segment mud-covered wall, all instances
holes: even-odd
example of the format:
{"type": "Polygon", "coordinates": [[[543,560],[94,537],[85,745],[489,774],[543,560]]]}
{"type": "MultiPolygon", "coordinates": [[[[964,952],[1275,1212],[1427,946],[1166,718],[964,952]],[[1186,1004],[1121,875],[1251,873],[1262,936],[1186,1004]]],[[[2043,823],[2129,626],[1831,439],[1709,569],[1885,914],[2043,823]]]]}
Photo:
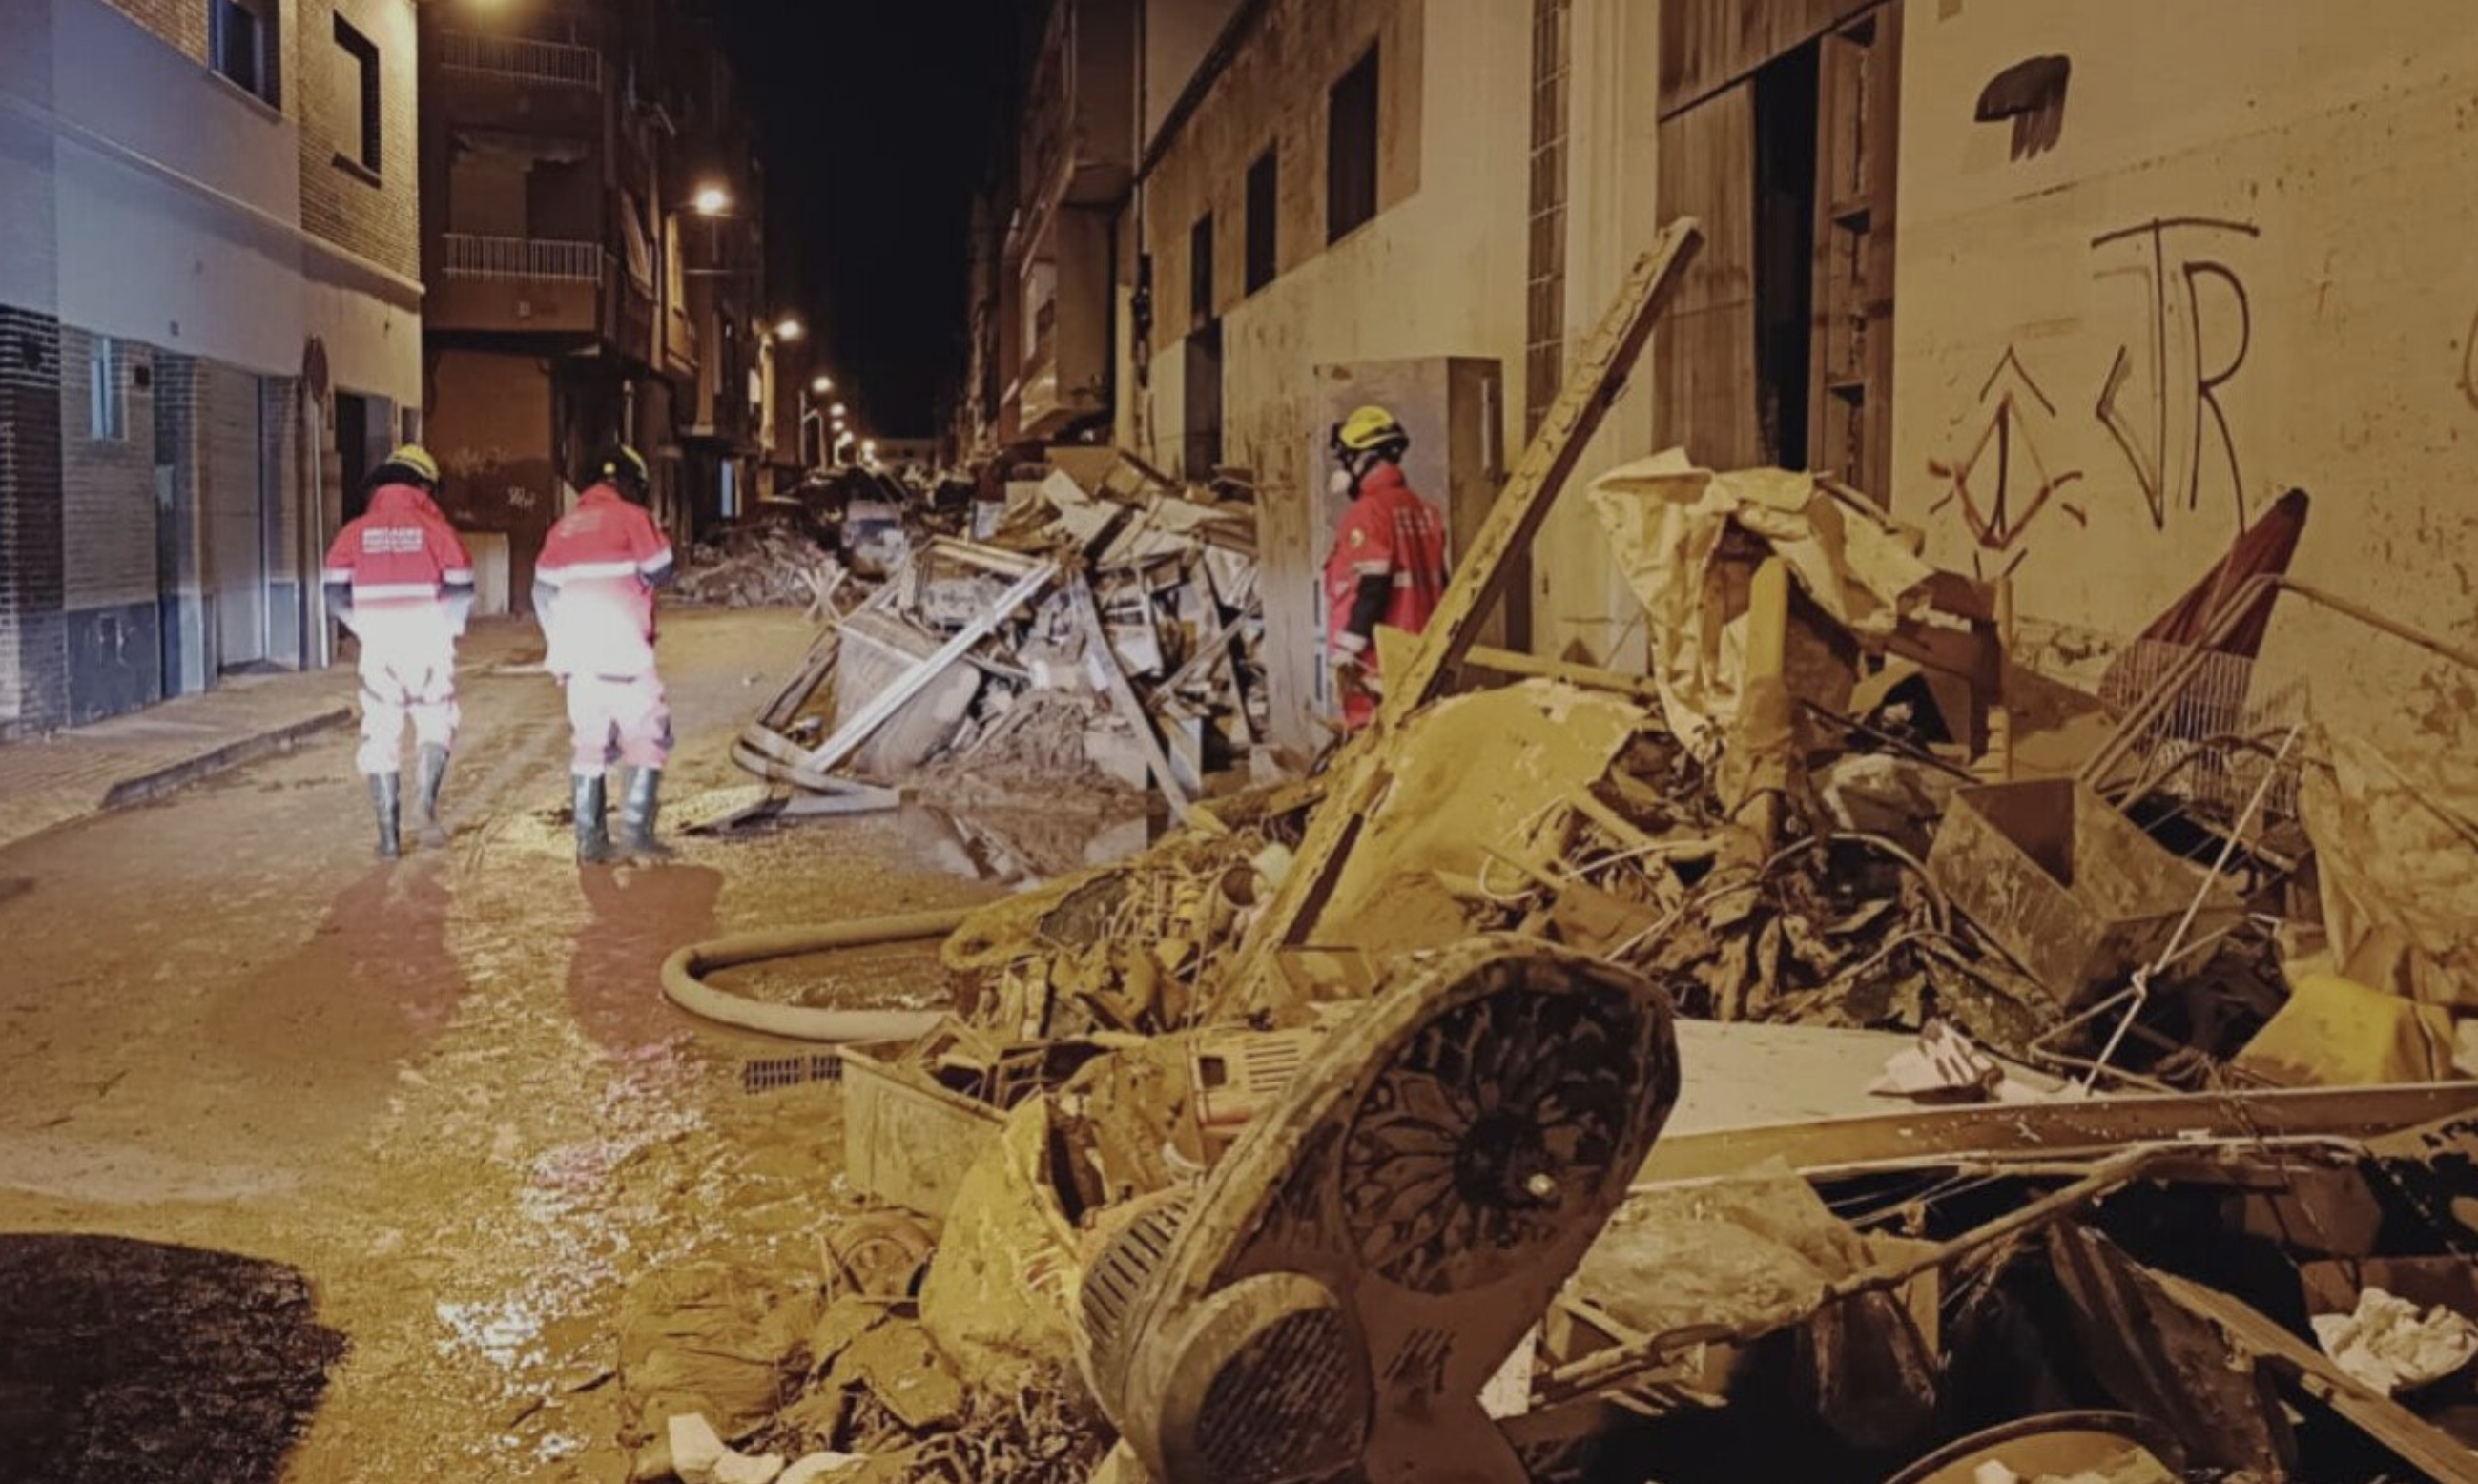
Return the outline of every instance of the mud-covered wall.
{"type": "MultiPolygon", "coordinates": [[[[1932,557],[1965,570],[2012,574],[2021,614],[2114,636],[2137,632],[2287,489],[2304,487],[2314,500],[2298,573],[2446,635],[2478,637],[2478,499],[2468,485],[2478,440],[2478,207],[2469,165],[2478,141],[2478,27],[2461,0],[2339,6],[2316,0],[1908,0],[1902,74],[1894,509],[1929,528],[1932,557]],[[1984,88],[2018,64],[2049,56],[2071,63],[2060,94],[2052,66],[2013,75],[2013,115],[1975,122],[1984,88]]],[[[2318,679],[2318,701],[2350,677],[2390,676],[2398,649],[2344,623],[2283,619],[2264,663],[2318,679]]]]}

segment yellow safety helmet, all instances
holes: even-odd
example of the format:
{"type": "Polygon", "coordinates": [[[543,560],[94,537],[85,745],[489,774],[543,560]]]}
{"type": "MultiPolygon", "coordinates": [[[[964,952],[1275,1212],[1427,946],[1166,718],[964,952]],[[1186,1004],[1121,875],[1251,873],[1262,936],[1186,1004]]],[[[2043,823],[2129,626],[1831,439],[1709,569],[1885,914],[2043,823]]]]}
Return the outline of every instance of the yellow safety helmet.
{"type": "Polygon", "coordinates": [[[597,461],[597,476],[599,480],[613,483],[626,489],[642,492],[650,488],[650,468],[644,457],[632,447],[623,443],[615,445],[597,461]]]}
{"type": "Polygon", "coordinates": [[[441,469],[435,458],[425,449],[417,444],[406,444],[396,448],[385,460],[382,467],[392,465],[408,470],[417,475],[427,485],[437,486],[441,479],[441,469]]]}
{"type": "Polygon", "coordinates": [[[1394,415],[1385,409],[1372,405],[1362,407],[1352,413],[1334,429],[1333,440],[1338,448],[1352,452],[1373,452],[1394,445],[1408,445],[1408,436],[1394,415]]]}

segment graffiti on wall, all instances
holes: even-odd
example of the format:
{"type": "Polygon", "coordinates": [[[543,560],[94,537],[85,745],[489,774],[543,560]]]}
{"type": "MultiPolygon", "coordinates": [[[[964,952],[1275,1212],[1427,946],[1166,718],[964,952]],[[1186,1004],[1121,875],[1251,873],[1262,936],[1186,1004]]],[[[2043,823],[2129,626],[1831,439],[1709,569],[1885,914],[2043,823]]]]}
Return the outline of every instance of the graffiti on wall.
{"type": "Polygon", "coordinates": [[[2125,456],[2140,488],[2155,529],[2165,529],[2172,510],[2200,510],[2208,488],[2225,473],[2225,493],[2240,529],[2247,521],[2238,443],[2218,392],[2243,366],[2251,345],[2251,310],[2242,277],[2228,263],[2209,254],[2226,245],[2229,235],[2256,238],[2260,230],[2250,223],[2208,217],[2164,217],[2101,235],[2091,244],[2102,257],[2101,278],[2130,277],[2141,287],[2145,308],[2141,341],[2121,341],[2098,396],[2095,414],[2125,456]]]}
{"type": "Polygon", "coordinates": [[[1932,516],[1956,506],[1980,550],[2010,554],[2008,572],[2027,555],[2021,539],[2051,505],[2079,523],[2087,524],[2087,512],[2060,493],[2082,477],[2080,470],[2053,470],[2039,447],[2040,428],[2053,428],[2058,408],[2024,365],[2016,348],[2009,344],[1979,390],[1973,421],[1981,430],[1966,455],[1956,461],[1931,460],[1929,471],[1946,483],[1946,491],[1929,509],[1932,516]]]}
{"type": "MultiPolygon", "coordinates": [[[[2165,531],[2178,516],[2225,508],[2236,530],[2248,523],[2239,440],[2221,394],[2245,365],[2251,348],[2251,308],[2243,276],[2227,259],[2230,244],[2261,236],[2252,223],[2207,216],[2165,216],[2101,234],[2090,240],[2095,280],[2135,289],[2112,299],[2105,312],[2122,323],[2090,414],[2122,458],[2153,530],[2165,531]]],[[[1956,509],[1979,552],[2003,555],[2008,575],[2029,555],[2025,538],[2052,511],[2086,528],[2090,515],[2088,491],[2063,492],[2085,473],[2058,467],[2050,452],[2068,443],[2073,435],[2015,345],[2008,344],[1959,424],[1960,456],[1930,460],[1927,469],[1945,487],[1930,514],[1956,509]]]]}

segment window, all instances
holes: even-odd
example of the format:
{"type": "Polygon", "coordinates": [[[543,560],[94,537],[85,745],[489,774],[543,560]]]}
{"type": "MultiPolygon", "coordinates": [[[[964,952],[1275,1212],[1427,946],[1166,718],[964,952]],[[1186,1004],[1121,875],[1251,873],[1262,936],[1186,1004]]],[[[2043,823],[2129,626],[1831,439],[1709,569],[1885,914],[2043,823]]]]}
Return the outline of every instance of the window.
{"type": "Polygon", "coordinates": [[[127,440],[126,395],[120,357],[115,340],[100,336],[94,340],[89,367],[89,438],[96,442],[121,442],[127,440]]]}
{"type": "Polygon", "coordinates": [[[1213,321],[1215,305],[1214,262],[1214,218],[1208,213],[1195,223],[1191,235],[1190,274],[1191,328],[1200,328],[1213,321]]]}
{"type": "Polygon", "coordinates": [[[1375,46],[1333,86],[1329,95],[1328,144],[1328,241],[1334,242],[1376,216],[1378,207],[1378,55],[1375,46]]]}
{"type": "Polygon", "coordinates": [[[334,18],[334,38],[340,50],[341,70],[341,104],[358,104],[358,146],[348,152],[340,152],[340,158],[355,162],[374,175],[382,168],[381,76],[377,45],[340,15],[334,18]]]}
{"type": "Polygon", "coordinates": [[[1571,0],[1534,0],[1530,221],[1528,262],[1525,411],[1527,436],[1536,433],[1562,386],[1564,363],[1566,270],[1567,141],[1570,110],[1571,0]]]}
{"type": "Polygon", "coordinates": [[[277,81],[273,64],[272,21],[266,8],[271,0],[208,0],[210,62],[214,71],[271,106],[278,106],[277,81]]]}
{"type": "Polygon", "coordinates": [[[1277,148],[1269,146],[1249,169],[1246,184],[1245,250],[1245,292],[1252,294],[1271,284],[1278,272],[1277,235],[1278,189],[1277,148]]]}

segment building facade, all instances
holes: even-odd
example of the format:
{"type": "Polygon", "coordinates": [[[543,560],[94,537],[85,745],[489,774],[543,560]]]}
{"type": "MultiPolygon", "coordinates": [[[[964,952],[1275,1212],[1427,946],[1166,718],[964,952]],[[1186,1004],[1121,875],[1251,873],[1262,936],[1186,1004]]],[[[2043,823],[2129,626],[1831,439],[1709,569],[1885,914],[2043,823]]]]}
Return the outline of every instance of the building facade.
{"type": "Polygon", "coordinates": [[[232,670],[324,663],[327,627],[314,578],[323,544],[342,517],[344,471],[417,428],[421,401],[414,9],[409,0],[0,0],[0,740],[83,723],[211,687],[232,670]]]}
{"type": "MultiPolygon", "coordinates": [[[[2316,503],[2299,575],[2385,604],[2398,617],[2465,640],[2478,622],[2461,568],[2478,506],[2458,493],[2453,454],[2478,429],[2469,314],[2451,313],[2472,198],[2445,187],[2478,66],[2478,37],[2448,0],[2413,0],[2364,17],[2307,0],[2204,0],[2172,9],[1968,0],[1149,0],[1135,8],[1134,177],[1109,214],[1110,295],[1056,293],[1033,315],[1008,248],[1043,218],[1040,182],[996,170],[976,219],[974,359],[952,437],[966,450],[1060,434],[1024,414],[1043,375],[1033,343],[1111,345],[1104,407],[1078,404],[1066,436],[1109,439],[1171,471],[1244,470],[1260,499],[1278,738],[1304,744],[1323,707],[1314,574],[1337,514],[1323,492],[1322,427],[1355,391],[1399,395],[1458,450],[1435,484],[1501,481],[1630,265],[1669,216],[1698,216],[1707,238],[1647,355],[1581,464],[1584,473],[1675,445],[1714,467],[1777,465],[1835,472],[1922,529],[1939,564],[2009,583],[2026,633],[2099,653],[2135,635],[2287,489],[2306,488],[2316,503]]],[[[1624,667],[1641,662],[1641,617],[1580,501],[1564,502],[1540,535],[1504,634],[1539,652],[1624,667]]],[[[2295,667],[2357,676],[2345,624],[2280,647],[2295,667]]],[[[1031,68],[1019,134],[1042,139],[1035,101],[1059,71],[1056,14],[1031,68]]]]}
{"type": "Polygon", "coordinates": [[[519,611],[529,606],[533,565],[549,527],[574,499],[574,474],[600,447],[624,440],[648,457],[655,515],[679,541],[737,505],[755,481],[770,430],[758,155],[704,13],[677,0],[633,0],[618,5],[545,4],[494,12],[431,7],[423,14],[425,273],[431,288],[424,363],[431,445],[446,473],[441,503],[471,540],[480,582],[519,611]]]}

